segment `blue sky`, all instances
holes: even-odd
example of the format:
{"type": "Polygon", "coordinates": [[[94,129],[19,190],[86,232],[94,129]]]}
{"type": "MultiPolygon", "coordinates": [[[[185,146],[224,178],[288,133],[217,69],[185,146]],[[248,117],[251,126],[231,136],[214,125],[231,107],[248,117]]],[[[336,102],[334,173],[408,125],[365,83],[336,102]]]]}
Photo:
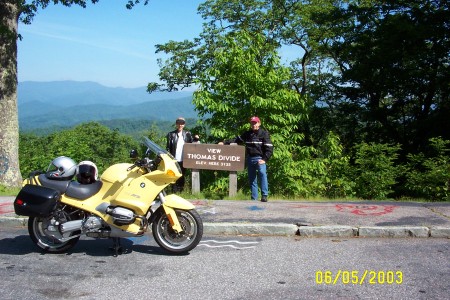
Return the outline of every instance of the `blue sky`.
{"type": "Polygon", "coordinates": [[[31,25],[19,24],[19,32],[23,37],[22,41],[18,41],[18,81],[58,81],[62,80],[93,81],[111,87],[139,87],[146,86],[148,82],[157,81],[158,66],[156,60],[163,54],[155,54],[155,44],[161,44],[171,40],[179,41],[195,37],[201,32],[203,19],[197,13],[197,6],[204,1],[196,0],[151,0],[147,6],[138,5],[130,11],[125,8],[126,0],[101,0],[96,5],[89,4],[86,9],[76,6],[68,8],[60,5],[50,5],[45,9],[39,11],[31,25]]]}

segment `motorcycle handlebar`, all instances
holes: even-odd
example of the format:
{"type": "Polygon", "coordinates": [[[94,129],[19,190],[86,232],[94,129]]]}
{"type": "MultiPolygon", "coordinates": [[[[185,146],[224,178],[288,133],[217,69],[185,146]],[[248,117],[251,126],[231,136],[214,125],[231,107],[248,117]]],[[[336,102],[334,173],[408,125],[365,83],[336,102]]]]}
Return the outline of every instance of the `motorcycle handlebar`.
{"type": "Polygon", "coordinates": [[[136,162],[134,162],[136,163],[131,166],[127,168],[127,171],[130,171],[136,167],[137,167],[136,162]]]}
{"type": "Polygon", "coordinates": [[[148,171],[152,171],[154,169],[155,165],[152,160],[149,160],[151,159],[144,157],[146,158],[144,158],[140,160],[135,161],[133,165],[128,168],[127,167],[127,171],[130,171],[137,167],[144,167],[148,169],[148,171]]]}

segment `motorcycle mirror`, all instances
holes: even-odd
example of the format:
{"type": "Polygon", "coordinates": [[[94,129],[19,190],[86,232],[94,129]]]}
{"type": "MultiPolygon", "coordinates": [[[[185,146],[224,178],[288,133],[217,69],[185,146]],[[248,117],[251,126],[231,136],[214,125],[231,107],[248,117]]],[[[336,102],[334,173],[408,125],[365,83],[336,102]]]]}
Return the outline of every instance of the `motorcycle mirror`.
{"type": "Polygon", "coordinates": [[[132,149],[130,152],[130,157],[131,159],[135,159],[138,158],[138,151],[136,149],[132,149]]]}

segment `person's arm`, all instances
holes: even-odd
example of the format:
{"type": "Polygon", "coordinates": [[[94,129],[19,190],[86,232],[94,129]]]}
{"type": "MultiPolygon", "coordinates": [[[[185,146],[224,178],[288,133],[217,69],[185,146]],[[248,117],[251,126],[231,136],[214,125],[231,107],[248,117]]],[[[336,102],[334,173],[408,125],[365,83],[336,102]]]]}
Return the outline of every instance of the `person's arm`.
{"type": "Polygon", "coordinates": [[[193,138],[193,142],[196,143],[200,143],[200,139],[199,135],[194,135],[193,138]]]}
{"type": "Polygon", "coordinates": [[[200,141],[199,135],[194,135],[189,131],[186,132],[186,137],[185,142],[188,143],[196,143],[200,141]]]}
{"type": "Polygon", "coordinates": [[[230,145],[232,143],[236,143],[240,145],[244,144],[244,140],[243,136],[245,134],[243,134],[239,136],[236,136],[235,138],[227,140],[222,141],[224,142],[219,142],[218,144],[230,145]]]}
{"type": "Polygon", "coordinates": [[[185,143],[191,143],[193,142],[193,138],[191,132],[187,131],[185,133],[185,143]]]}
{"type": "Polygon", "coordinates": [[[266,162],[270,159],[273,153],[273,146],[272,142],[270,138],[270,134],[266,131],[264,131],[263,142],[262,148],[263,152],[262,160],[263,160],[266,162]]]}

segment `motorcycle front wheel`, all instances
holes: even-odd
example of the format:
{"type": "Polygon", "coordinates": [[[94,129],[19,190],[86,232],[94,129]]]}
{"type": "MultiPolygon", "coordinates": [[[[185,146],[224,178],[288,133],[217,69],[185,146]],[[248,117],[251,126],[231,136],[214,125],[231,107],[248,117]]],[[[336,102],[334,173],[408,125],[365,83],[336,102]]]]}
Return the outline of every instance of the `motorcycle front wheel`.
{"type": "Polygon", "coordinates": [[[178,254],[188,252],[197,246],[201,239],[203,234],[203,223],[198,213],[194,210],[187,210],[189,211],[175,209],[176,214],[183,231],[177,234],[171,227],[168,217],[162,208],[157,214],[152,224],[152,230],[154,238],[158,245],[169,252],[178,254]]]}
{"type": "Polygon", "coordinates": [[[38,217],[29,217],[28,224],[28,231],[33,242],[40,248],[46,252],[53,253],[61,253],[65,252],[71,248],[76,244],[80,237],[79,236],[64,242],[59,241],[58,239],[51,235],[51,233],[49,230],[50,223],[53,217],[44,218],[38,217]]]}

